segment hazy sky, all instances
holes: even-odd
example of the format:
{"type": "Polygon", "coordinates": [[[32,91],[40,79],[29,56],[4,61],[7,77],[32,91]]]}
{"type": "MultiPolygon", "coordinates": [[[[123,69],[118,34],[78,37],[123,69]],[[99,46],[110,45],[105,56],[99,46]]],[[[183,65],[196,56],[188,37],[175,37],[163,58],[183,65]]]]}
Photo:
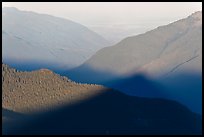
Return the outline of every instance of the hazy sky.
{"type": "Polygon", "coordinates": [[[40,13],[45,13],[61,17],[67,18],[85,25],[91,25],[103,23],[105,24],[116,23],[122,23],[129,24],[137,22],[150,20],[157,21],[169,21],[179,19],[187,16],[194,12],[202,9],[202,3],[200,2],[171,2],[172,3],[166,2],[110,2],[3,2],[2,4],[3,6],[14,7],[24,10],[34,11],[40,13]]]}
{"type": "Polygon", "coordinates": [[[146,31],[162,25],[165,25],[175,21],[186,17],[196,11],[202,11],[202,2],[141,2],[2,2],[2,7],[15,7],[21,10],[33,11],[40,13],[44,13],[60,17],[66,18],[79,23],[88,27],[102,35],[110,39],[114,39],[116,41],[126,36],[136,34],[142,33],[146,31]]]}

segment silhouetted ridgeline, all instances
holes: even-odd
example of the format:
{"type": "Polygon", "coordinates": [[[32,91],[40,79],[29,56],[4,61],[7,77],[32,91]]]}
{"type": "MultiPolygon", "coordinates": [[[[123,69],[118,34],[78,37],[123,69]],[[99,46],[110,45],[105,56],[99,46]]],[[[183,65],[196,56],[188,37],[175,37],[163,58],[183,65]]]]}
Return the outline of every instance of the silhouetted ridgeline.
{"type": "Polygon", "coordinates": [[[26,72],[20,72],[13,69],[2,63],[2,86],[3,94],[2,98],[3,114],[3,134],[201,134],[202,129],[201,116],[192,112],[184,106],[176,102],[162,99],[152,99],[129,96],[117,91],[106,88],[98,85],[80,84],[75,83],[48,70],[42,69],[38,71],[26,72]],[[35,112],[38,110],[39,113],[24,113],[27,112],[35,112]]]}

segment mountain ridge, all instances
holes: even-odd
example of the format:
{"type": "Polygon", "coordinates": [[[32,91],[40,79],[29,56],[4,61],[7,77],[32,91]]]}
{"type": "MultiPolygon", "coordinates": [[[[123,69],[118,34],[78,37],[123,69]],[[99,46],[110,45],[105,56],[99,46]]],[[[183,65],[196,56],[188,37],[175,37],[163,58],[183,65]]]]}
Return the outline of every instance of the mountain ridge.
{"type": "Polygon", "coordinates": [[[152,99],[129,96],[117,91],[98,85],[79,84],[53,73],[46,69],[29,72],[24,71],[24,72],[11,68],[8,65],[2,64],[2,105],[3,121],[2,126],[3,134],[7,135],[20,134],[42,134],[48,135],[51,134],[65,135],[78,134],[100,134],[104,135],[111,134],[135,134],[139,135],[150,134],[180,134],[184,135],[191,134],[201,134],[202,132],[201,116],[195,113],[191,112],[188,108],[177,102],[163,99],[152,99]],[[66,93],[63,89],[70,90],[66,93]]]}
{"type": "MultiPolygon", "coordinates": [[[[201,105],[202,99],[201,97],[202,93],[202,31],[202,12],[196,12],[185,18],[169,24],[157,28],[142,34],[126,38],[115,45],[110,47],[106,47],[100,50],[84,63],[80,66],[70,71],[65,72],[64,75],[69,75],[71,79],[86,83],[95,83],[100,84],[123,91],[124,93],[133,95],[134,91],[136,96],[141,94],[134,90],[138,84],[131,81],[132,85],[129,84],[122,87],[115,81],[120,81],[124,80],[124,84],[134,76],[138,74],[144,75],[156,82],[160,83],[169,90],[170,97],[190,107],[194,112],[202,113],[201,105]],[[177,80],[177,83],[173,82],[177,80]],[[193,81],[190,83],[187,81],[193,81]],[[182,93],[179,96],[178,93],[182,93]]],[[[147,97],[148,95],[143,94],[143,97],[147,97]]]]}
{"type": "Polygon", "coordinates": [[[77,66],[82,63],[98,50],[103,47],[109,46],[109,42],[97,33],[78,23],[76,23],[70,20],[45,14],[41,14],[33,12],[24,11],[18,10],[12,10],[12,8],[2,8],[2,39],[3,61],[19,69],[24,70],[34,70],[37,65],[38,69],[44,67],[56,71],[61,71],[64,69],[69,69],[77,66]],[[30,68],[24,68],[25,65],[30,66],[30,68]],[[30,62],[36,65],[28,64],[30,62]],[[72,57],[72,60],[68,59],[72,57]],[[18,64],[14,62],[19,62],[18,64]]]}

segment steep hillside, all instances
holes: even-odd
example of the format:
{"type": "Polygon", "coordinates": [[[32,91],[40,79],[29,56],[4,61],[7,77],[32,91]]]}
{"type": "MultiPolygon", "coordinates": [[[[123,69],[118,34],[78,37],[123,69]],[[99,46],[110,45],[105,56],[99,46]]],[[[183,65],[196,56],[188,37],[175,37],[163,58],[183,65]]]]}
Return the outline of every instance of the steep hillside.
{"type": "MultiPolygon", "coordinates": [[[[121,76],[134,74],[137,72],[144,72],[150,75],[160,77],[167,73],[172,71],[176,66],[184,64],[187,62],[186,65],[182,65],[183,69],[193,69],[197,71],[201,71],[202,62],[202,12],[197,12],[184,19],[175,22],[168,25],[159,27],[151,31],[135,36],[129,37],[123,40],[117,44],[113,46],[104,48],[100,50],[81,66],[77,69],[80,71],[86,68],[89,68],[101,72],[111,73],[117,75],[121,76]]],[[[93,80],[97,80],[97,78],[93,80]]]]}
{"type": "Polygon", "coordinates": [[[162,99],[151,99],[128,96],[120,92],[97,85],[77,84],[64,77],[58,75],[49,70],[45,69],[29,72],[22,72],[11,68],[4,64],[2,64],[2,94],[3,134],[51,134],[201,134],[202,128],[201,116],[192,112],[184,106],[176,102],[162,99]]]}
{"type": "Polygon", "coordinates": [[[163,84],[169,91],[163,94],[167,94],[165,98],[176,100],[186,105],[194,111],[200,113],[202,113],[202,72],[202,11],[198,11],[185,18],[164,26],[161,26],[155,29],[139,35],[126,38],[120,42],[113,46],[104,48],[100,50],[81,66],[66,73],[71,79],[79,82],[103,84],[112,88],[115,88],[122,91],[127,94],[144,97],[161,97],[161,95],[155,94],[150,94],[153,96],[150,96],[146,90],[142,91],[144,93],[135,92],[138,84],[134,81],[130,81],[135,75],[142,74],[153,80],[163,84]],[[119,81],[126,84],[121,85],[117,83],[119,81]]]}
{"type": "Polygon", "coordinates": [[[34,12],[28,11],[22,11],[15,8],[5,7],[2,10],[2,44],[3,61],[8,64],[21,70],[31,70],[43,68],[48,68],[56,71],[60,71],[72,68],[80,65],[90,57],[98,50],[104,47],[109,46],[109,42],[99,35],[91,30],[84,26],[69,20],[65,19],[44,14],[39,14],[34,12]]]}

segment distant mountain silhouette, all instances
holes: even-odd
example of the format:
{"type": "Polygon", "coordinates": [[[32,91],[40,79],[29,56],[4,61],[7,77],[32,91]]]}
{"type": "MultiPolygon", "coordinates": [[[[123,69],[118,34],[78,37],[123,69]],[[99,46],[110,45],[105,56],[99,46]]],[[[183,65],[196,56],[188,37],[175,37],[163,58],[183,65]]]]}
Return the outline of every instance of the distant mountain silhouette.
{"type": "MultiPolygon", "coordinates": [[[[179,101],[187,106],[195,112],[202,113],[202,97],[201,99],[202,91],[202,19],[202,10],[194,13],[186,18],[177,21],[164,26],[161,26],[155,29],[139,35],[125,38],[125,39],[113,46],[101,49],[82,65],[64,73],[66,75],[71,79],[78,82],[87,83],[93,83],[102,84],[121,91],[127,94],[143,97],[163,97],[179,101]],[[134,76],[140,75],[141,74],[150,79],[161,84],[167,89],[166,93],[159,94],[157,93],[151,93],[151,96],[145,89],[139,92],[133,89],[138,89],[138,81],[130,81],[134,80],[134,76]],[[122,85],[117,83],[119,81],[123,83],[122,85]]],[[[144,89],[145,85],[142,84],[144,89]]]]}
{"type": "Polygon", "coordinates": [[[3,7],[2,10],[2,47],[3,61],[8,64],[21,70],[33,70],[43,68],[48,68],[55,71],[59,72],[63,70],[69,69],[80,65],[90,57],[98,50],[104,47],[109,46],[110,43],[101,36],[82,25],[72,21],[65,19],[44,14],[41,14],[29,11],[22,11],[12,7],[3,7]]]}
{"type": "MultiPolygon", "coordinates": [[[[3,117],[7,117],[7,120],[3,119],[3,134],[20,134],[27,134],[31,135],[35,134],[40,135],[45,134],[49,135],[56,134],[134,134],[163,134],[167,135],[172,134],[183,134],[187,135],[192,134],[202,134],[202,128],[201,115],[191,112],[189,109],[177,102],[163,99],[151,99],[126,95],[118,91],[106,88],[98,85],[80,84],[75,83],[64,77],[58,75],[49,70],[45,69],[29,72],[24,72],[13,69],[2,63],[2,97],[3,117]],[[12,116],[12,119],[8,119],[12,116]]],[[[150,82],[143,80],[143,85],[151,85],[150,82]]],[[[142,81],[143,77],[138,75],[138,81],[142,81]]],[[[155,92],[160,89],[154,88],[155,92]]]]}

